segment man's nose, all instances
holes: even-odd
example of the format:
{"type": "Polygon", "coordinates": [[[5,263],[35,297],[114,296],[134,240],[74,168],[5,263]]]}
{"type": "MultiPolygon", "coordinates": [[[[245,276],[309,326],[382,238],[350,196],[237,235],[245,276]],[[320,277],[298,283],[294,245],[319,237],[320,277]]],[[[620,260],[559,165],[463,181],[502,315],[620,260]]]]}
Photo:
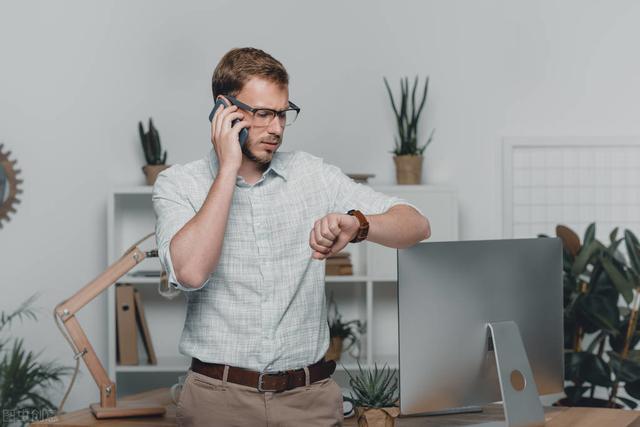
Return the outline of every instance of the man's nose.
{"type": "Polygon", "coordinates": [[[280,135],[282,134],[284,129],[284,125],[281,121],[277,115],[272,119],[272,120],[270,124],[269,123],[268,131],[269,133],[274,134],[280,135]]]}

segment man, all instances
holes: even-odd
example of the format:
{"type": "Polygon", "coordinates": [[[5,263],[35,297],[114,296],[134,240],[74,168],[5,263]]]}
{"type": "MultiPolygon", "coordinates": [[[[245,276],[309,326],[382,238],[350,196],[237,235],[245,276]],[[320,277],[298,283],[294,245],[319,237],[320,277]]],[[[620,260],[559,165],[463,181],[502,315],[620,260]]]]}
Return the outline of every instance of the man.
{"type": "Polygon", "coordinates": [[[331,377],[336,363],[323,360],[329,341],[324,283],[324,259],[344,248],[347,243],[367,240],[395,248],[409,247],[431,235],[428,220],[402,199],[386,196],[348,178],[340,169],[304,152],[278,152],[286,125],[294,121],[300,109],[289,101],[288,75],[281,63],[260,49],[233,49],[220,60],[211,79],[214,99],[223,98],[228,105],[217,110],[211,123],[211,151],[205,158],[183,165],[175,165],[160,174],[153,189],[153,203],[157,218],[156,235],[160,258],[173,287],[186,291],[187,313],[179,350],[193,359],[178,402],[177,415],[179,425],[322,426],[343,425],[341,389],[331,377]],[[246,128],[249,137],[242,147],[239,142],[239,133],[246,128]]]}

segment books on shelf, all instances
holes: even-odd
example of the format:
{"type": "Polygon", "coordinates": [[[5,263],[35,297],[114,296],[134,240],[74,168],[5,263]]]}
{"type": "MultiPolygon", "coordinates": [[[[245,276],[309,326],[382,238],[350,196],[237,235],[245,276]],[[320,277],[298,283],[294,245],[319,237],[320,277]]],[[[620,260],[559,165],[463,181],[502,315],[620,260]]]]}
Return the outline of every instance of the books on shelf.
{"type": "Polygon", "coordinates": [[[348,173],[347,175],[357,183],[368,184],[368,179],[371,178],[375,177],[375,174],[359,173],[348,173]]]}
{"type": "Polygon", "coordinates": [[[123,365],[138,365],[139,361],[138,356],[138,330],[141,336],[143,345],[147,354],[147,361],[149,365],[157,365],[157,359],[149,331],[140,294],[131,284],[119,283],[116,286],[116,324],[117,346],[116,351],[118,364],[123,365]]]}
{"type": "Polygon", "coordinates": [[[133,287],[129,285],[116,284],[116,323],[117,345],[117,360],[120,365],[138,365],[137,340],[137,336],[135,326],[135,314],[134,309],[135,305],[133,287]]]}
{"type": "Polygon", "coordinates": [[[148,364],[153,365],[157,365],[157,360],[154,348],[153,347],[149,330],[144,311],[140,294],[137,290],[134,290],[134,295],[136,318],[138,329],[140,330],[144,347],[147,354],[147,360],[148,364]]]}
{"type": "Polygon", "coordinates": [[[325,275],[331,276],[334,275],[353,275],[353,268],[350,257],[350,253],[346,252],[340,252],[327,258],[325,262],[325,275]]]}
{"type": "Polygon", "coordinates": [[[159,270],[137,270],[132,272],[131,273],[130,271],[129,276],[136,277],[160,277],[161,275],[161,271],[159,270]]]}

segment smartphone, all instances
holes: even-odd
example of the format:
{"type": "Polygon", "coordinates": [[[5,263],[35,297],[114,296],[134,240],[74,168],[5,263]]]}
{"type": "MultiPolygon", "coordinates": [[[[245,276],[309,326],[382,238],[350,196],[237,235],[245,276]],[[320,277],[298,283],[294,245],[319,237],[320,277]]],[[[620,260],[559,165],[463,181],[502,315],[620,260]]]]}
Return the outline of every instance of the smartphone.
{"type": "MultiPolygon", "coordinates": [[[[209,121],[212,121],[215,113],[219,107],[219,106],[223,105],[227,108],[228,104],[223,98],[218,98],[215,103],[213,108],[209,116],[209,121]]],[[[248,132],[247,128],[242,128],[239,133],[239,142],[242,147],[245,143],[248,137],[248,132]]],[[[240,119],[236,119],[232,121],[232,126],[241,120],[240,119]]]]}

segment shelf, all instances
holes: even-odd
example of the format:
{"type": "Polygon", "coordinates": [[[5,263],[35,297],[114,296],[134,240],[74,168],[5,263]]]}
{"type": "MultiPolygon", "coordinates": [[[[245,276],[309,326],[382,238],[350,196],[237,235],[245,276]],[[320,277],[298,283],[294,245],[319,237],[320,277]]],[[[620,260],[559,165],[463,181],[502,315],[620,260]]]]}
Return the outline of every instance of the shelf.
{"type": "MultiPolygon", "coordinates": [[[[358,372],[358,364],[354,362],[348,363],[344,363],[338,362],[336,367],[336,371],[343,371],[347,370],[352,373],[358,372]]],[[[373,369],[374,363],[369,364],[365,362],[361,362],[360,366],[364,369],[370,368],[373,369]]],[[[398,363],[390,363],[386,362],[388,367],[393,370],[398,370],[398,363]]],[[[383,367],[386,361],[373,361],[376,362],[379,369],[383,367]]]]}
{"type": "Polygon", "coordinates": [[[144,364],[142,363],[138,365],[115,365],[116,372],[185,372],[189,369],[190,363],[190,358],[178,356],[157,356],[158,363],[155,365],[146,364],[146,359],[144,364]]]}
{"type": "MultiPolygon", "coordinates": [[[[349,354],[349,351],[343,351],[340,356],[340,360],[336,362],[336,371],[344,371],[345,368],[352,372],[358,370],[358,359],[357,359],[349,354]]],[[[367,358],[365,352],[364,344],[365,343],[361,342],[361,352],[359,360],[360,364],[364,369],[367,363],[367,358]]]]}
{"type": "Polygon", "coordinates": [[[369,279],[367,276],[361,275],[340,275],[338,276],[325,276],[325,282],[330,283],[335,283],[356,282],[366,283],[369,279]]]}
{"type": "Polygon", "coordinates": [[[415,193],[415,192],[423,194],[434,193],[445,193],[450,194],[456,192],[455,187],[448,184],[434,184],[424,185],[420,184],[416,185],[402,185],[400,186],[392,184],[369,184],[375,190],[386,194],[405,193],[415,193]]]}
{"type": "Polygon", "coordinates": [[[113,191],[114,196],[127,195],[152,194],[153,186],[141,185],[142,186],[127,187],[123,188],[119,188],[113,191]]]}
{"type": "Polygon", "coordinates": [[[160,281],[160,277],[147,277],[139,276],[125,275],[119,279],[118,283],[144,284],[158,284],[160,281]]]}
{"type": "MultiPolygon", "coordinates": [[[[356,283],[377,282],[396,282],[397,279],[377,277],[372,277],[360,275],[352,276],[344,275],[346,276],[325,276],[325,283],[356,283]]],[[[147,277],[126,275],[118,280],[118,283],[145,284],[158,284],[160,280],[160,277],[147,277]]]]}
{"type": "MultiPolygon", "coordinates": [[[[377,363],[378,369],[382,368],[385,364],[392,369],[398,369],[399,362],[398,361],[398,355],[389,355],[381,354],[377,355],[373,358],[373,362],[377,363]]],[[[375,365],[371,362],[371,369],[375,365]]]]}

